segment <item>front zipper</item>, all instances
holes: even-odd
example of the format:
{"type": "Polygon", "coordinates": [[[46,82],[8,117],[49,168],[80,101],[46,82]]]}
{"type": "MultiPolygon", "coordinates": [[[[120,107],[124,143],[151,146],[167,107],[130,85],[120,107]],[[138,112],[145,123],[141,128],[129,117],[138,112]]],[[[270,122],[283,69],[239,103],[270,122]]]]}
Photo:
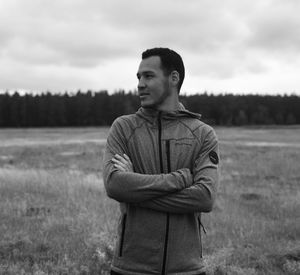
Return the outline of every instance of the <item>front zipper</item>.
{"type": "Polygon", "coordinates": [[[119,251],[119,257],[122,257],[123,247],[124,241],[125,229],[126,223],[126,219],[127,215],[125,213],[122,220],[122,229],[120,242],[119,251]]]}
{"type": "MultiPolygon", "coordinates": [[[[166,267],[167,257],[168,245],[169,227],[170,214],[168,213],[167,212],[166,223],[165,239],[164,248],[163,265],[162,270],[162,274],[166,274],[166,267]]],[[[170,145],[170,140],[167,140],[166,143],[167,164],[168,173],[172,172],[171,171],[171,162],[170,145]]]]}
{"type": "Polygon", "coordinates": [[[171,171],[171,160],[170,145],[170,140],[166,140],[166,147],[167,159],[167,163],[168,173],[172,172],[171,171]]]}
{"type": "Polygon", "coordinates": [[[158,115],[158,141],[159,151],[160,167],[160,172],[163,173],[164,173],[163,163],[162,148],[162,134],[161,117],[161,112],[159,112],[158,115]]]}
{"type": "MultiPolygon", "coordinates": [[[[166,216],[165,239],[164,244],[163,261],[162,268],[162,275],[166,274],[166,264],[167,258],[168,244],[169,228],[169,224],[170,216],[168,212],[166,216]]],[[[162,133],[161,116],[161,112],[159,112],[158,115],[158,139],[160,166],[160,173],[164,173],[163,157],[162,150],[162,133]]],[[[168,140],[167,139],[166,143],[167,163],[168,173],[171,172],[170,157],[170,141],[168,140]]]]}

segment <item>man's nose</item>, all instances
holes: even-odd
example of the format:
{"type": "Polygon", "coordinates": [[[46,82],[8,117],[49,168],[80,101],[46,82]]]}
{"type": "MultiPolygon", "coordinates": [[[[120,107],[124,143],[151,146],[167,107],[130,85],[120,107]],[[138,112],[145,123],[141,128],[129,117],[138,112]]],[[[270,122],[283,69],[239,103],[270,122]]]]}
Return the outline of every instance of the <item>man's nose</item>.
{"type": "Polygon", "coordinates": [[[144,81],[143,77],[141,77],[138,82],[138,89],[141,89],[145,87],[146,86],[144,81]]]}

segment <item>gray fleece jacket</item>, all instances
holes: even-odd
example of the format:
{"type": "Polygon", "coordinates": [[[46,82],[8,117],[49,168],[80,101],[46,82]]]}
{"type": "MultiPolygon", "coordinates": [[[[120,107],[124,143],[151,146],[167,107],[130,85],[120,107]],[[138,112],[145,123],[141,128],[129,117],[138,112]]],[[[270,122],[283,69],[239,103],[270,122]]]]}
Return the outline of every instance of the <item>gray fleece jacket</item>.
{"type": "Polygon", "coordinates": [[[159,112],[154,110],[141,108],[134,114],[120,117],[113,123],[108,136],[104,158],[103,179],[108,196],[120,202],[120,217],[117,233],[117,239],[114,258],[112,264],[112,269],[117,272],[130,275],[153,274],[197,274],[203,271],[201,235],[201,212],[207,212],[211,211],[215,197],[218,180],[218,169],[219,155],[217,138],[214,131],[211,127],[200,121],[200,115],[187,111],[181,106],[177,112],[159,112]],[[115,169],[111,160],[115,154],[125,154],[129,156],[133,164],[134,172],[122,172],[115,169]]]}

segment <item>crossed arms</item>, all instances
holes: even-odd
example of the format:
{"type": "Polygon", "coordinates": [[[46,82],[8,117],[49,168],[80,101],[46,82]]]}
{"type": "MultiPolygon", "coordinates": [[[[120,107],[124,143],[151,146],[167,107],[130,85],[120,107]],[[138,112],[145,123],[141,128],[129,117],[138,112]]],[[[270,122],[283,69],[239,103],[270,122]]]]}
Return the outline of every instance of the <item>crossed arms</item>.
{"type": "Polygon", "coordinates": [[[187,168],[183,168],[167,174],[143,174],[134,172],[134,168],[129,157],[125,154],[126,150],[120,141],[116,142],[116,136],[112,134],[108,139],[104,159],[104,169],[103,173],[105,186],[108,196],[118,201],[133,204],[139,207],[149,208],[158,211],[173,213],[206,212],[211,211],[215,197],[216,189],[218,178],[217,166],[209,161],[208,153],[212,150],[217,150],[217,141],[209,138],[204,142],[203,149],[195,163],[193,171],[187,168]]]}

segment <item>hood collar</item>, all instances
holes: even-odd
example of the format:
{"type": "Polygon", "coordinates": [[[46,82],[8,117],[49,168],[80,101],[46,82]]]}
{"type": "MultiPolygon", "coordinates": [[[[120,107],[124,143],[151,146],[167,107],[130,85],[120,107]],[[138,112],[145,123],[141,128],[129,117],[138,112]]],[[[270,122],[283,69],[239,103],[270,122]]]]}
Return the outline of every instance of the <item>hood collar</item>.
{"type": "Polygon", "coordinates": [[[136,113],[138,116],[142,117],[152,123],[157,120],[157,119],[160,113],[161,118],[170,120],[175,119],[182,117],[189,117],[199,119],[201,118],[201,115],[197,113],[189,112],[191,111],[186,110],[182,103],[180,103],[178,109],[179,110],[169,112],[167,111],[160,111],[155,109],[140,107],[136,113]]]}

